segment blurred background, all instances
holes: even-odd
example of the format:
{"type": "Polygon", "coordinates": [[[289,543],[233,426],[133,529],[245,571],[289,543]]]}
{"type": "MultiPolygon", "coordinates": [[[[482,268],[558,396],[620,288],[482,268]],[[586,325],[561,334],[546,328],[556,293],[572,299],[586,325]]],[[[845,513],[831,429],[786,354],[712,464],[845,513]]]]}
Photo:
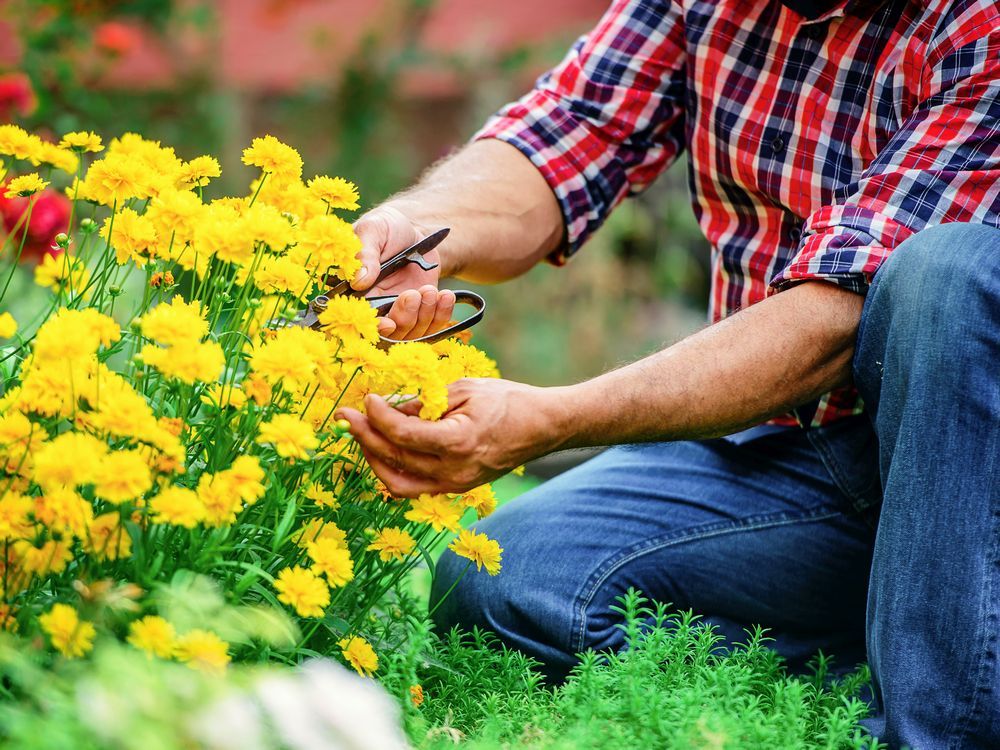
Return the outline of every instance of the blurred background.
{"type": "MultiPolygon", "coordinates": [[[[174,146],[183,158],[212,153],[222,161],[223,178],[212,184],[216,194],[243,193],[252,173],[240,163],[240,153],[253,136],[270,133],[298,148],[306,161],[305,175],[338,174],[359,184],[364,209],[410,183],[428,165],[462,144],[491,112],[522,92],[601,16],[608,0],[507,0],[495,3],[465,0],[0,0],[0,122],[15,122],[51,138],[76,129],[95,130],[107,138],[132,130],[174,146]]],[[[490,309],[474,340],[498,360],[504,376],[537,384],[563,383],[588,377],[682,337],[703,323],[708,279],[708,252],[689,207],[684,165],[678,164],[639,199],[627,202],[566,268],[541,267],[516,282],[485,290],[490,309]]],[[[35,208],[27,264],[44,252],[66,219],[57,195],[35,208]]]]}

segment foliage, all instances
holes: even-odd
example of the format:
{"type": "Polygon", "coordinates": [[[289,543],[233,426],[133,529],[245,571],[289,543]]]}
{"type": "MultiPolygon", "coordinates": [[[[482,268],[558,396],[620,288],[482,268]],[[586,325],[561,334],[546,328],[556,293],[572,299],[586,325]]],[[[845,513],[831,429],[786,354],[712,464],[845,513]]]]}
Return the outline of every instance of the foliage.
{"type": "MultiPolygon", "coordinates": [[[[208,155],[184,161],[170,148],[128,133],[105,148],[99,136],[86,132],[66,134],[58,146],[10,125],[0,127],[0,147],[8,197],[25,199],[24,223],[50,182],[63,183],[72,201],[70,229],[35,270],[36,281],[51,290],[46,311],[21,327],[8,312],[0,316],[0,336],[11,340],[2,355],[3,396],[0,400],[0,538],[3,542],[1,624],[70,659],[85,657],[100,637],[115,636],[150,654],[218,672],[231,660],[296,662],[305,657],[338,653],[361,674],[378,673],[379,658],[404,642],[405,614],[397,604],[407,575],[471,508],[483,516],[496,504],[490,489],[404,500],[390,498],[368,468],[345,423],[334,417],[337,407],[362,408],[370,392],[412,402],[423,418],[437,419],[447,407],[447,384],[465,376],[495,376],[493,361],[458,340],[380,347],[374,311],[363,298],[331,296],[314,328],[287,324],[331,278],[351,278],[358,267],[359,240],[339,213],[357,208],[357,189],[344,179],[319,176],[304,183],[298,152],[270,136],[254,139],[243,160],[261,171],[247,195],[204,202],[201,189],[219,174],[219,164],[208,155]],[[165,583],[186,581],[193,572],[214,580],[228,604],[285,612],[293,624],[284,643],[252,637],[236,640],[180,615],[156,594],[165,583]],[[140,292],[131,298],[123,289],[138,276],[140,292]]],[[[502,552],[496,543],[465,532],[451,547],[496,574],[502,552]]],[[[11,274],[24,247],[24,236],[12,231],[2,246],[11,274]]]]}
{"type": "Polygon", "coordinates": [[[820,749],[878,747],[857,725],[869,708],[858,696],[869,677],[865,668],[842,680],[828,680],[829,661],[819,656],[809,678],[788,676],[761,629],[752,632],[746,644],[724,652],[712,627],[700,624],[691,613],[670,613],[662,604],[651,605],[636,592],[628,592],[619,610],[627,646],[618,654],[586,653],[563,686],[548,689],[523,655],[499,647],[492,635],[451,633],[438,646],[419,676],[425,698],[418,717],[410,719],[409,730],[414,743],[425,748],[445,748],[462,739],[461,747],[472,748],[598,748],[630,750],[636,747],[756,749],[761,748],[820,749]]]}

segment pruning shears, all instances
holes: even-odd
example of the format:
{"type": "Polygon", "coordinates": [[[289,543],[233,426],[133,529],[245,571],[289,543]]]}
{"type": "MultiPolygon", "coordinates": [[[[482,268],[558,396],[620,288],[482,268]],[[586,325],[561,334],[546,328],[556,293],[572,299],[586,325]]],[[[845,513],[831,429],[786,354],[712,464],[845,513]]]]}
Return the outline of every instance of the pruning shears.
{"type": "MultiPolygon", "coordinates": [[[[436,268],[437,264],[427,260],[424,255],[439,245],[449,234],[451,228],[441,228],[396,254],[381,264],[379,274],[372,287],[411,263],[426,271],[436,268]]],[[[435,342],[470,328],[483,319],[486,305],[485,300],[477,293],[465,290],[455,290],[456,303],[473,307],[473,313],[468,317],[440,331],[406,341],[435,342]]],[[[304,310],[300,311],[287,325],[320,329],[319,315],[326,309],[330,297],[340,295],[363,297],[365,292],[353,290],[348,281],[338,281],[323,294],[312,299],[304,310]]],[[[382,316],[386,315],[399,295],[367,296],[368,303],[382,316]]],[[[380,345],[386,346],[404,341],[380,336],[380,345]]]]}

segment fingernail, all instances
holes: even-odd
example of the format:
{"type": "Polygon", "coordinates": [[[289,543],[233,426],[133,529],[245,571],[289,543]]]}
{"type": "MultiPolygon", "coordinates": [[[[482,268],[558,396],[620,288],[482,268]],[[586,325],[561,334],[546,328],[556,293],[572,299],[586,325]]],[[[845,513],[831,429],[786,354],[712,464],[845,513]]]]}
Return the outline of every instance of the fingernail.
{"type": "Polygon", "coordinates": [[[360,281],[367,277],[368,273],[368,267],[363,265],[357,273],[355,277],[355,281],[360,281]]]}

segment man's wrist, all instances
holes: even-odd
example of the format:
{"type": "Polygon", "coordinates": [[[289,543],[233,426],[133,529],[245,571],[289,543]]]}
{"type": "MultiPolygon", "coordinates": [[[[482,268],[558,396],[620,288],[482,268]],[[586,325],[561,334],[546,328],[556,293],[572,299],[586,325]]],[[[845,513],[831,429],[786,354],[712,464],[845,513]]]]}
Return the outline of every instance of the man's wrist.
{"type": "Polygon", "coordinates": [[[534,423],[532,431],[533,439],[542,455],[568,448],[577,447],[587,428],[587,415],[589,411],[581,401],[577,386],[534,387],[526,409],[534,423]]]}

